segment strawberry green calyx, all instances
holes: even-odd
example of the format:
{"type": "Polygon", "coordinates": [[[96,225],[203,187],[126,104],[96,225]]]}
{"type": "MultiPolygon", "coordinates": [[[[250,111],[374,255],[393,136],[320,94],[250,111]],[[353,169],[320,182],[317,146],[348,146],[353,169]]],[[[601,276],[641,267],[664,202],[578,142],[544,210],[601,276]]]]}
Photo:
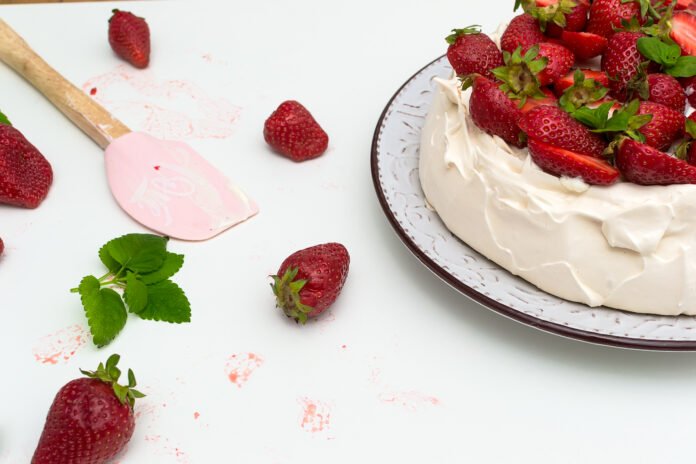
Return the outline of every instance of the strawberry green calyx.
{"type": "Polygon", "coordinates": [[[574,74],[574,85],[565,90],[559,101],[560,107],[570,114],[578,109],[589,104],[599,101],[605,97],[609,90],[600,83],[594,79],[587,79],[581,70],[576,70],[574,74]]]}
{"type": "Polygon", "coordinates": [[[548,58],[544,57],[538,58],[539,52],[539,45],[532,46],[523,56],[521,47],[519,47],[511,54],[508,52],[503,52],[505,66],[499,67],[492,70],[492,73],[504,84],[499,88],[508,95],[510,99],[520,100],[519,108],[523,107],[529,97],[541,99],[547,96],[540,90],[540,83],[538,78],[538,74],[545,69],[548,63],[548,58]]]}
{"type": "Polygon", "coordinates": [[[465,28],[459,29],[452,29],[452,34],[448,35],[445,39],[447,43],[451,45],[455,43],[458,38],[465,35],[475,35],[481,33],[481,25],[473,25],[465,28]]]}
{"type": "Polygon", "coordinates": [[[623,0],[620,2],[624,4],[629,3],[637,3],[640,7],[640,15],[644,18],[648,16],[656,20],[659,20],[661,16],[656,10],[652,4],[651,0],[623,0]]]}
{"type": "Polygon", "coordinates": [[[0,112],[0,124],[4,124],[7,125],[12,126],[12,124],[4,113],[0,112]]]}
{"type": "Polygon", "coordinates": [[[288,268],[282,277],[275,275],[271,276],[275,282],[271,286],[276,298],[276,306],[282,309],[286,316],[293,319],[300,324],[306,324],[309,315],[315,309],[302,303],[301,298],[299,294],[308,281],[303,279],[295,280],[300,269],[296,267],[293,268],[288,268]]]}
{"type": "Polygon", "coordinates": [[[122,404],[128,403],[132,410],[136,399],[146,396],[134,388],[136,385],[136,380],[133,372],[130,368],[128,371],[128,386],[121,385],[117,382],[122,372],[116,367],[121,357],[117,354],[113,354],[107,360],[106,364],[100,363],[96,371],[87,371],[80,369],[81,373],[90,378],[97,379],[111,385],[116,396],[122,404]]]}
{"type": "Polygon", "coordinates": [[[677,148],[675,152],[676,157],[683,160],[687,160],[690,149],[692,145],[696,139],[696,122],[692,120],[687,118],[685,125],[685,132],[688,137],[687,140],[683,141],[677,148]]]}
{"type": "Polygon", "coordinates": [[[538,21],[541,31],[545,32],[549,23],[553,23],[560,27],[567,27],[566,15],[571,13],[578,4],[575,0],[559,0],[558,2],[542,7],[537,6],[536,0],[521,0],[519,3],[525,12],[529,14],[538,21]]]}

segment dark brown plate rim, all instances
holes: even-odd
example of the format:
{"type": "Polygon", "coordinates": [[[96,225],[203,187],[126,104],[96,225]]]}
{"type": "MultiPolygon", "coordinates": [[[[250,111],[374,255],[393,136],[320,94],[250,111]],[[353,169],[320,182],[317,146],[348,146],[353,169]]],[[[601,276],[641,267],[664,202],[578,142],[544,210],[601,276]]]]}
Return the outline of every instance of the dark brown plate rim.
{"type": "Polygon", "coordinates": [[[444,54],[428,63],[410,77],[395,93],[388,102],[377,123],[371,146],[371,172],[374,188],[383,211],[389,222],[401,240],[412,253],[431,271],[449,285],[474,301],[485,307],[511,319],[540,330],[565,337],[590,343],[630,349],[645,350],[674,351],[696,351],[696,341],[658,340],[643,338],[622,337],[592,332],[542,320],[517,310],[490,298],[463,283],[426,255],[408,235],[399,223],[389,207],[381,187],[379,176],[377,159],[378,155],[378,141],[384,121],[394,101],[408,84],[427,68],[442,58],[444,54]]]}

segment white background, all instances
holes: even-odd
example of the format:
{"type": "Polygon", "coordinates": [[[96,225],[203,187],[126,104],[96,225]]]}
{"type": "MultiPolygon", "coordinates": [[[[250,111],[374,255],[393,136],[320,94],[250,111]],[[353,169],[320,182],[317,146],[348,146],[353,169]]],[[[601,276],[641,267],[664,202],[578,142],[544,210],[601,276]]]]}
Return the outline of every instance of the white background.
{"type": "MultiPolygon", "coordinates": [[[[146,17],[152,31],[153,53],[148,76],[156,81],[179,79],[194,82],[212,96],[225,98],[242,109],[231,136],[218,139],[184,138],[260,203],[260,215],[206,243],[170,242],[169,249],[186,255],[186,264],[175,280],[185,289],[192,304],[193,323],[181,327],[130,318],[123,333],[102,351],[87,343],[55,364],[39,363],[33,355],[46,352],[63,328],[86,324],[77,295],[68,292],[84,275],[104,272],[95,252],[105,241],[125,233],[146,231],[118,208],[107,189],[100,149],[7,67],[0,67],[0,107],[53,164],[56,180],[45,203],[35,211],[0,206],[0,235],[8,248],[0,261],[0,351],[4,362],[0,393],[0,463],[27,464],[38,440],[46,412],[59,387],[116,351],[122,355],[122,368],[132,367],[148,397],[139,403],[136,432],[120,463],[352,463],[356,462],[473,463],[651,463],[692,462],[696,451],[696,356],[692,354],[635,352],[589,345],[543,333],[508,320],[472,303],[437,279],[405,249],[384,218],[373,189],[369,166],[370,143],[377,119],[391,95],[416,70],[445,51],[448,30],[478,22],[488,31],[512,17],[512,0],[348,2],[297,0],[291,2],[125,3],[120,7],[146,17]],[[327,241],[344,242],[353,258],[346,288],[330,314],[304,327],[295,326],[276,310],[267,277],[292,250],[327,241]],[[331,136],[329,151],[320,159],[297,165],[270,152],[262,139],[262,122],[281,101],[293,98],[304,103],[331,136]],[[240,388],[227,378],[225,365],[230,355],[252,352],[265,360],[240,388]],[[302,426],[303,400],[313,401],[330,422],[316,433],[302,426]]],[[[107,44],[107,21],[114,4],[0,7],[0,13],[46,60],[78,86],[121,65],[107,44]]],[[[123,110],[115,115],[138,130],[135,115],[123,110]]]]}

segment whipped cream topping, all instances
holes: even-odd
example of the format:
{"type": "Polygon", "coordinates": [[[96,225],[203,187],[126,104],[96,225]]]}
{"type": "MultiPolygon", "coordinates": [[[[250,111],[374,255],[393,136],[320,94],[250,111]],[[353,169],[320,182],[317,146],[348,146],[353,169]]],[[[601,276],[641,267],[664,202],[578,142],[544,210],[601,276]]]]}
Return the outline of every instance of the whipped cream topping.
{"type": "Polygon", "coordinates": [[[696,185],[644,186],[623,182],[607,187],[590,186],[578,178],[559,178],[541,171],[533,162],[527,151],[509,146],[502,139],[486,134],[474,125],[468,110],[469,91],[460,92],[458,79],[437,80],[436,94],[422,133],[420,157],[420,180],[427,199],[451,231],[470,246],[510,272],[559,297],[593,306],[603,305],[635,312],[669,315],[687,314],[696,315],[696,185]]]}

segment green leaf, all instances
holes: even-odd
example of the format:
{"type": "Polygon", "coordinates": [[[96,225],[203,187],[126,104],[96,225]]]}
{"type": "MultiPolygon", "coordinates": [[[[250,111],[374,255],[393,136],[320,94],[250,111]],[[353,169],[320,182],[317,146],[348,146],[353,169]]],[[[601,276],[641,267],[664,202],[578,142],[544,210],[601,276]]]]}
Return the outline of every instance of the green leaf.
{"type": "Polygon", "coordinates": [[[680,56],[674,65],[666,70],[666,73],[678,78],[692,77],[696,75],[696,57],[692,56],[680,56]]]}
{"type": "Polygon", "coordinates": [[[181,288],[170,280],[165,280],[147,287],[148,293],[148,299],[146,307],[138,314],[142,319],[162,321],[177,323],[190,322],[191,314],[189,301],[181,288]]]}
{"type": "Polygon", "coordinates": [[[692,138],[696,139],[696,122],[691,119],[687,118],[686,121],[685,125],[686,133],[690,135],[692,138]]]}
{"type": "Polygon", "coordinates": [[[666,67],[671,67],[676,63],[681,54],[681,51],[679,46],[675,44],[668,44],[657,38],[651,37],[643,37],[638,39],[637,43],[637,47],[641,54],[647,58],[657,63],[666,67]]]}
{"type": "Polygon", "coordinates": [[[4,124],[7,125],[12,126],[12,124],[4,113],[0,112],[0,124],[4,124]]]}
{"type": "Polygon", "coordinates": [[[176,274],[180,269],[184,262],[184,257],[183,255],[167,252],[164,262],[160,268],[153,272],[139,275],[142,282],[148,285],[156,283],[169,278],[176,274]]]}
{"type": "Polygon", "coordinates": [[[111,272],[115,274],[121,269],[121,265],[113,258],[109,252],[107,245],[105,245],[100,248],[99,253],[99,257],[102,262],[109,270],[111,272]]]}
{"type": "Polygon", "coordinates": [[[166,248],[167,238],[149,234],[129,234],[112,240],[106,244],[109,253],[116,261],[129,270],[138,273],[146,273],[155,271],[161,267],[166,257],[166,248]]]}
{"type": "Polygon", "coordinates": [[[146,284],[141,281],[135,274],[128,272],[126,279],[126,287],[124,293],[124,298],[130,312],[134,313],[138,313],[146,307],[148,299],[148,292],[146,284]]]}
{"type": "Polygon", "coordinates": [[[102,289],[98,280],[92,276],[86,276],[81,282],[78,288],[88,321],[93,340],[96,346],[101,347],[112,341],[125,325],[127,317],[127,313],[123,302],[119,294],[110,289],[102,289]]]}
{"type": "Polygon", "coordinates": [[[481,25],[473,25],[465,28],[457,29],[452,29],[452,34],[448,35],[445,39],[448,44],[454,44],[459,37],[466,35],[475,35],[481,33],[481,25]]]}
{"type": "Polygon", "coordinates": [[[594,109],[587,107],[582,107],[576,110],[572,115],[575,119],[588,126],[596,130],[603,129],[607,124],[609,112],[613,105],[613,102],[607,102],[594,109]]]}

